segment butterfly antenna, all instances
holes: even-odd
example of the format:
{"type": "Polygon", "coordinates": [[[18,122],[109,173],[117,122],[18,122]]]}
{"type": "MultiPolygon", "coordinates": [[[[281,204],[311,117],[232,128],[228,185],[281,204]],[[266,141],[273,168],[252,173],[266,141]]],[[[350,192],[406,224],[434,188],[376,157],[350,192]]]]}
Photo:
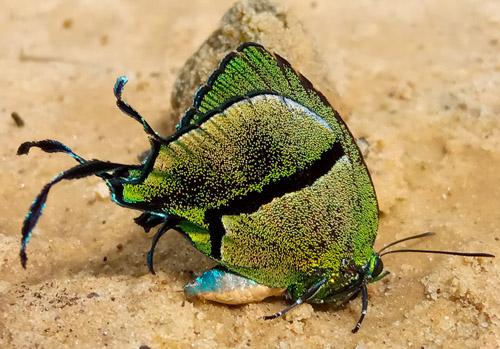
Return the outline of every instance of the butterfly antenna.
{"type": "Polygon", "coordinates": [[[420,238],[430,236],[437,235],[433,232],[427,232],[422,234],[412,236],[395,241],[387,245],[381,249],[378,253],[380,257],[388,254],[405,252],[420,253],[425,253],[440,254],[461,256],[472,257],[495,257],[494,255],[486,253],[474,253],[451,251],[432,250],[412,249],[401,249],[382,252],[392,246],[406,241],[420,238]]]}
{"type": "Polygon", "coordinates": [[[397,240],[389,244],[384,247],[378,252],[379,254],[388,248],[397,244],[399,244],[406,241],[421,238],[436,235],[434,232],[427,232],[425,233],[416,235],[397,240]]]}
{"type": "Polygon", "coordinates": [[[495,255],[487,253],[471,253],[463,252],[449,251],[431,250],[409,249],[401,249],[397,250],[393,250],[382,253],[380,256],[381,257],[388,254],[404,252],[425,253],[439,254],[452,255],[460,256],[473,257],[484,257],[493,258],[496,256],[495,255]]]}

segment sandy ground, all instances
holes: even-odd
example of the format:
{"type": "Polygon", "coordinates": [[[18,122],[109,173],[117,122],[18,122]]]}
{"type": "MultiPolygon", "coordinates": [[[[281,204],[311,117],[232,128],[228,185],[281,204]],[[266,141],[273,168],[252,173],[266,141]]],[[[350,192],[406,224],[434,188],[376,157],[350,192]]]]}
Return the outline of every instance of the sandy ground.
{"type": "MultiPolygon", "coordinates": [[[[54,188],[28,249],[28,269],[22,270],[18,256],[22,221],[33,198],[57,173],[75,164],[68,156],[33,151],[27,158],[14,156],[20,142],[50,138],[63,142],[83,156],[133,164],[149,144],[139,124],[117,111],[111,89],[117,77],[126,74],[131,79],[124,96],[158,129],[168,135],[195,89],[182,67],[214,31],[226,45],[245,37],[228,26],[220,28],[220,20],[233,1],[25,1],[5,0],[0,3],[0,157],[0,348],[64,348],[68,347],[157,348],[267,347],[278,348],[480,347],[495,348],[500,346],[499,260],[395,253],[383,259],[392,275],[370,287],[369,313],[358,335],[349,332],[358,319],[361,303],[359,299],[341,310],[303,305],[282,319],[266,322],[259,317],[279,311],[288,303],[280,298],[238,307],[187,301],[182,291],[185,284],[214,264],[174,231],[162,238],[156,256],[157,276],[148,273],[144,260],[152,238],[131,220],[138,213],[113,205],[98,178],[63,183],[54,188]],[[15,111],[26,123],[19,128],[10,115],[15,111]],[[180,72],[184,72],[181,82],[173,85],[180,72]]],[[[278,2],[289,11],[278,13],[279,24],[272,15],[240,16],[261,42],[289,59],[294,66],[310,78],[342,112],[355,137],[365,137],[370,145],[367,161],[380,201],[381,219],[376,248],[402,237],[432,230],[439,235],[413,243],[411,247],[489,252],[500,255],[500,190],[498,184],[500,169],[500,2],[463,0],[421,1],[309,1],[290,0],[278,2]]],[[[228,48],[211,49],[209,44],[196,57],[206,57],[206,64],[194,58],[187,70],[197,76],[204,75],[228,48]]]]}

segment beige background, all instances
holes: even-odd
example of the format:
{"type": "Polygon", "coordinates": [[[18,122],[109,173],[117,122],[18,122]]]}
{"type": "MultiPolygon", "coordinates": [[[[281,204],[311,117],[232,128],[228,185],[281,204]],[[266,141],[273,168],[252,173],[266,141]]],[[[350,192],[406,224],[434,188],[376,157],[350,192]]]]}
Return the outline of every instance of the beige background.
{"type": "MultiPolygon", "coordinates": [[[[149,144],[139,124],[117,111],[111,90],[117,76],[126,74],[131,78],[124,97],[164,134],[172,124],[171,98],[174,82],[185,62],[217,27],[232,1],[0,1],[0,347],[63,347],[161,348],[262,347],[289,348],[309,346],[340,348],[417,347],[500,347],[499,260],[470,259],[432,255],[395,254],[383,258],[392,275],[370,287],[369,313],[358,335],[349,333],[359,317],[361,303],[359,298],[342,310],[305,305],[281,319],[265,322],[259,317],[276,312],[289,303],[279,298],[239,307],[185,301],[183,285],[214,264],[172,231],[161,240],[156,256],[157,276],[149,275],[145,263],[151,237],[131,220],[138,213],[113,205],[97,177],[56,185],[28,249],[28,269],[22,270],[18,257],[21,225],[30,203],[45,183],[75,162],[67,156],[34,151],[27,157],[14,156],[20,142],[50,138],[60,140],[82,156],[132,164],[149,144]],[[16,111],[25,121],[25,127],[17,127],[9,114],[16,111]]],[[[308,1],[290,0],[278,2],[289,10],[290,19],[275,27],[263,17],[242,16],[265,43],[289,59],[293,65],[312,79],[334,104],[341,109],[355,137],[365,137],[371,145],[366,161],[373,177],[382,213],[376,249],[395,239],[431,230],[439,235],[408,245],[412,247],[500,253],[499,205],[500,139],[500,2],[463,0],[393,1],[308,1]]],[[[204,51],[215,63],[218,52],[204,51]]]]}

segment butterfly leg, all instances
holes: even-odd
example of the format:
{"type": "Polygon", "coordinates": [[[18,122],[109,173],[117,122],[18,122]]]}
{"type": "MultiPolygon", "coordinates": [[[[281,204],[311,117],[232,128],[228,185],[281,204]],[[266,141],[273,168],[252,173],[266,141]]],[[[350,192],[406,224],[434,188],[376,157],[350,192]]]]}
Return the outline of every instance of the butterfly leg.
{"type": "Polygon", "coordinates": [[[352,331],[352,333],[356,333],[359,329],[364,318],[367,313],[368,303],[368,294],[367,290],[366,283],[363,283],[361,291],[362,291],[362,312],[360,318],[357,323],[355,327],[352,331]]]}
{"type": "Polygon", "coordinates": [[[273,315],[269,316],[265,316],[264,319],[267,320],[274,319],[283,315],[292,309],[301,304],[313,298],[322,287],[327,281],[327,279],[322,279],[317,283],[310,288],[298,299],[291,305],[286,308],[283,310],[273,315]]]}
{"type": "MultiPolygon", "coordinates": [[[[153,263],[154,251],[159,240],[164,234],[168,230],[175,227],[180,221],[179,217],[173,216],[167,216],[163,224],[159,229],[153,238],[152,244],[147,256],[147,262],[149,271],[153,274],[155,274],[153,263]]],[[[145,213],[140,216],[136,218],[136,223],[142,226],[146,229],[148,227],[146,222],[143,226],[143,224],[137,222],[137,220],[144,220],[151,219],[155,224],[159,224],[151,216],[145,213]]]]}

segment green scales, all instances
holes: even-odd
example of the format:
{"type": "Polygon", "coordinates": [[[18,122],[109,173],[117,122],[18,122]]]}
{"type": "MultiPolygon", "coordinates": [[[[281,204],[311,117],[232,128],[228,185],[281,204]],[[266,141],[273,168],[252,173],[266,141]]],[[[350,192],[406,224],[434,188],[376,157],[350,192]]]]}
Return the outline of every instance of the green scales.
{"type": "MultiPolygon", "coordinates": [[[[233,304],[260,300],[268,296],[284,294],[295,302],[285,310],[267,318],[275,318],[303,302],[318,303],[329,302],[346,303],[362,293],[363,313],[353,332],[358,330],[367,310],[368,298],[366,284],[386,276],[379,253],[373,251],[378,224],[378,207],[374,188],[369,173],[354,139],[344,122],[322,94],[284,59],[254,43],[246,43],[222,60],[219,67],[196,93],[192,107],[184,115],[172,136],[164,138],[157,134],[141,116],[120,97],[128,78],[119,77],[114,89],[118,107],[125,113],[142,123],[151,140],[151,150],[147,159],[140,165],[126,165],[94,160],[85,160],[60,143],[52,140],[23,143],[17,154],[26,154],[33,145],[47,152],[61,152],[69,154],[80,164],[62,173],[45,186],[33,203],[24,223],[21,253],[21,261],[24,267],[27,260],[25,250],[32,231],[40,216],[50,188],[59,181],[95,175],[107,181],[114,203],[144,212],[134,220],[147,231],[160,224],[148,256],[148,267],[153,274],[153,253],[159,238],[169,229],[180,230],[195,247],[218,262],[220,266],[207,272],[185,287],[187,295],[233,304]]],[[[460,254],[479,256],[492,256],[485,254],[460,254]]]]}

